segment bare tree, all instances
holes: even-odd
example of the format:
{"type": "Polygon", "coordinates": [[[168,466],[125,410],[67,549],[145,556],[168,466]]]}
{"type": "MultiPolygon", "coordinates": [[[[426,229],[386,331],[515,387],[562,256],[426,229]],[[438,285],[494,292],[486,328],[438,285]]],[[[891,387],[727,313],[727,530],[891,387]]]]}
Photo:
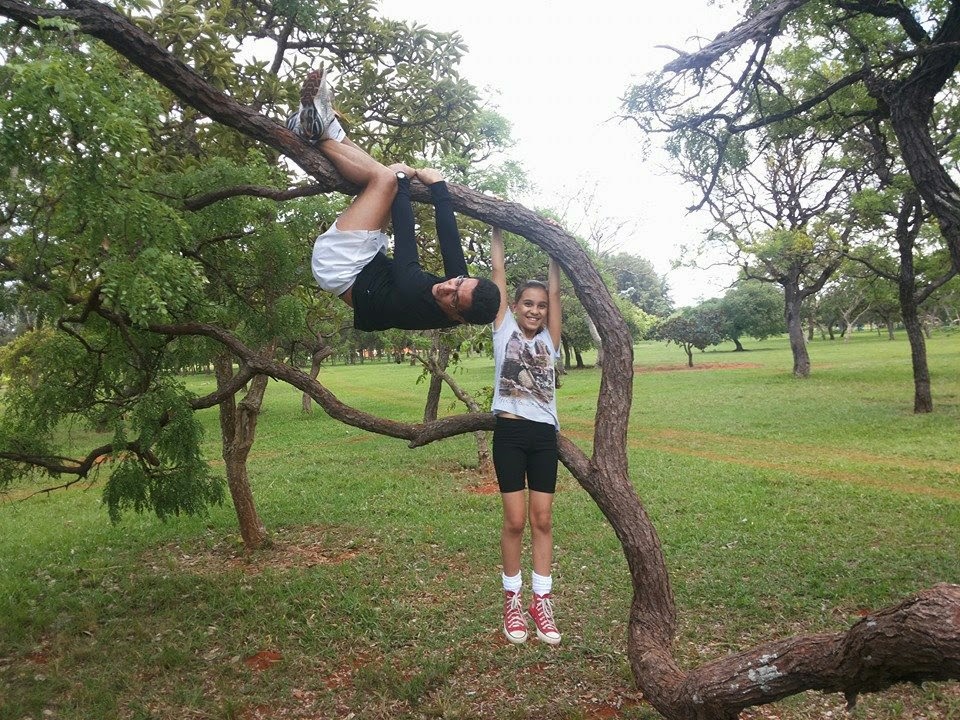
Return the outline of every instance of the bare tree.
{"type": "Polygon", "coordinates": [[[705,203],[716,223],[716,228],[706,235],[705,244],[726,250],[728,264],[738,267],[743,278],[780,285],[784,296],[784,314],[794,361],[794,376],[804,378],[810,375],[810,362],[802,325],[802,307],[805,300],[819,292],[843,260],[843,248],[853,227],[853,215],[847,202],[853,173],[835,161],[836,144],[811,133],[793,137],[760,137],[755,151],[744,143],[740,155],[755,155],[755,159],[729,166],[722,163],[712,175],[707,168],[715,163],[715,158],[703,151],[702,137],[694,133],[680,153],[682,178],[702,189],[705,203]]]}

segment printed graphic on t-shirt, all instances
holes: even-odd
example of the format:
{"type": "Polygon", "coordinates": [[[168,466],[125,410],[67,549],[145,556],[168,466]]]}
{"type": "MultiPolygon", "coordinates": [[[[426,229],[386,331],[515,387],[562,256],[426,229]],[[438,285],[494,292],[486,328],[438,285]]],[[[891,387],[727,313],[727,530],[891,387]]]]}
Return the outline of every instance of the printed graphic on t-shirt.
{"type": "Polygon", "coordinates": [[[538,339],[531,344],[525,341],[518,332],[514,331],[507,342],[501,373],[499,392],[501,397],[517,399],[532,398],[547,405],[552,401],[554,392],[554,369],[550,351],[546,343],[538,339]]]}

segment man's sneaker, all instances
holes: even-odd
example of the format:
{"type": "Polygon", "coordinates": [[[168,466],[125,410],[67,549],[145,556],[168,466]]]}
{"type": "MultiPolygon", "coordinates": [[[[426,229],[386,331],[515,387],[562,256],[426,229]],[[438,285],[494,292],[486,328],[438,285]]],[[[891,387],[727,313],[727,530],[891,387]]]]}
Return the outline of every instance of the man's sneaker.
{"type": "Polygon", "coordinates": [[[529,608],[528,612],[536,627],[537,635],[540,640],[552,645],[560,644],[561,636],[557,629],[554,618],[551,595],[548,593],[543,595],[534,595],[533,600],[529,608]]]}
{"type": "Polygon", "coordinates": [[[522,608],[520,593],[518,592],[505,591],[503,619],[503,631],[506,637],[511,643],[518,644],[525,642],[528,634],[526,620],[522,608]]]}
{"type": "Polygon", "coordinates": [[[336,113],[333,107],[333,93],[327,82],[326,68],[309,72],[302,87],[300,97],[300,108],[287,118],[286,126],[310,144],[316,144],[325,137],[325,133],[336,118],[336,113]]]}

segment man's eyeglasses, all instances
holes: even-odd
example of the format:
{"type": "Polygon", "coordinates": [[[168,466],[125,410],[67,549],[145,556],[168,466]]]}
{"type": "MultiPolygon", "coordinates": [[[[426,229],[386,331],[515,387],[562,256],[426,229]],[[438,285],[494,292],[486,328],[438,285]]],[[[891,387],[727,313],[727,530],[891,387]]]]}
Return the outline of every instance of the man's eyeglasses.
{"type": "Polygon", "coordinates": [[[466,277],[465,275],[459,275],[456,279],[455,289],[452,304],[453,309],[459,316],[460,312],[459,304],[460,302],[459,294],[461,286],[466,277]]]}

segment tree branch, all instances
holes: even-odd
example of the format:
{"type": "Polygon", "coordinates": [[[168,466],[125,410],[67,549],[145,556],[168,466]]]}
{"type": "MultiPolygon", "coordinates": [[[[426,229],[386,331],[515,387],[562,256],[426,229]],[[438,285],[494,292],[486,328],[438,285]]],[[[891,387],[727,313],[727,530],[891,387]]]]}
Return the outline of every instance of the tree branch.
{"type": "Polygon", "coordinates": [[[684,683],[696,689],[703,706],[735,710],[771,702],[808,690],[845,693],[851,710],[859,693],[880,691],[902,682],[918,683],[928,680],[948,680],[960,676],[960,633],[956,630],[960,615],[960,585],[939,584],[889,608],[870,614],[843,633],[794,637],[762,645],[741,653],[712,661],[691,672],[684,683]]]}
{"type": "Polygon", "coordinates": [[[782,0],[771,4],[758,13],[739,24],[729,31],[720,34],[705,47],[695,53],[683,53],[676,59],[664,66],[663,71],[677,73],[687,70],[703,70],[708,68],[718,59],[729,52],[739,50],[741,46],[749,42],[764,42],[770,35],[775,34],[785,16],[794,10],[806,4],[810,0],[782,0]]]}
{"type": "Polygon", "coordinates": [[[278,201],[282,201],[328,193],[329,189],[321,185],[310,185],[285,189],[280,189],[251,185],[242,185],[220,189],[189,197],[183,201],[183,208],[189,211],[196,211],[226,199],[241,196],[261,197],[278,201]]]}

